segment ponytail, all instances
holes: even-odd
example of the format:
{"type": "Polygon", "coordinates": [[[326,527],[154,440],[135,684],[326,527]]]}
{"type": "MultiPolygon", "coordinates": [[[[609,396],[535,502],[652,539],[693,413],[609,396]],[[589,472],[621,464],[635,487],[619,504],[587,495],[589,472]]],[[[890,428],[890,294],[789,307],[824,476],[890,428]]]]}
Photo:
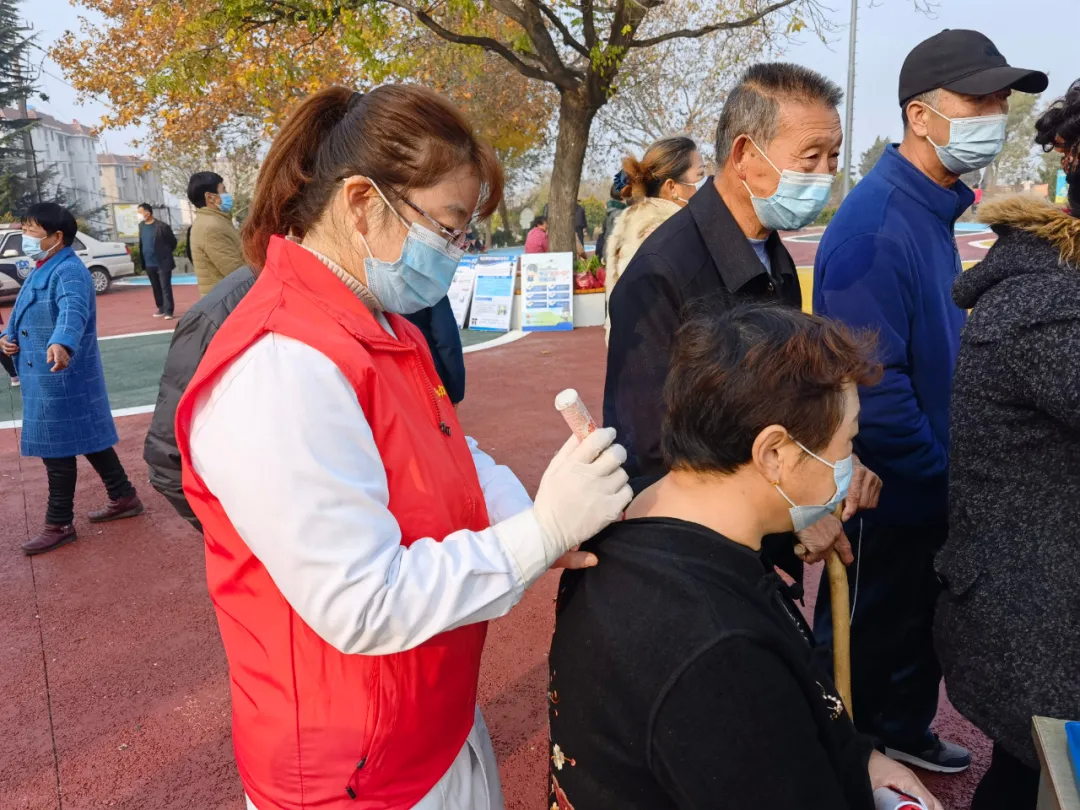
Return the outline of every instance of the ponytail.
{"type": "Polygon", "coordinates": [[[476,170],[482,191],[479,214],[486,219],[496,210],[503,194],[503,176],[493,149],[477,139],[468,121],[448,100],[428,89],[414,85],[383,85],[363,95],[338,85],[314,94],[297,106],[274,140],[261,167],[252,204],[242,234],[245,257],[253,268],[262,269],[271,236],[291,234],[301,239],[320,218],[342,178],[358,175],[372,179],[391,202],[413,189],[433,186],[449,173],[466,164],[476,170]]]}
{"type": "Polygon", "coordinates": [[[261,167],[254,195],[242,231],[244,256],[252,267],[261,268],[265,263],[267,248],[271,236],[292,234],[301,238],[310,224],[301,214],[301,204],[307,185],[312,181],[314,164],[320,147],[330,133],[345,117],[353,92],[338,85],[310,96],[289,117],[275,138],[261,167]]]}
{"type": "Polygon", "coordinates": [[[673,136],[660,139],[652,144],[640,161],[632,156],[627,156],[622,163],[623,169],[628,178],[628,182],[621,192],[623,199],[633,204],[649,197],[658,197],[662,186],[668,179],[679,181],[691,167],[693,155],[697,150],[697,144],[691,139],[684,136],[673,136]]]}

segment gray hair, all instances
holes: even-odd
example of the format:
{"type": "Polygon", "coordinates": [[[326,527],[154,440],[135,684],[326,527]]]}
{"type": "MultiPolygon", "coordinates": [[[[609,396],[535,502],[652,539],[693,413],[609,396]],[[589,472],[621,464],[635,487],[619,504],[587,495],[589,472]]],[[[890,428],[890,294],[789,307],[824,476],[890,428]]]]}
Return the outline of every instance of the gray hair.
{"type": "Polygon", "coordinates": [[[817,72],[803,66],[787,63],[760,63],[750,67],[728,95],[717,126],[715,153],[718,167],[722,167],[728,160],[735,140],[741,135],[748,135],[763,150],[777,134],[781,102],[804,104],[820,103],[835,108],[843,101],[843,93],[839,86],[817,72]]]}
{"type": "Polygon", "coordinates": [[[903,103],[901,108],[903,128],[906,133],[909,126],[909,120],[907,114],[908,105],[914,102],[919,102],[936,109],[939,101],[941,88],[935,88],[912,97],[903,103]]]}

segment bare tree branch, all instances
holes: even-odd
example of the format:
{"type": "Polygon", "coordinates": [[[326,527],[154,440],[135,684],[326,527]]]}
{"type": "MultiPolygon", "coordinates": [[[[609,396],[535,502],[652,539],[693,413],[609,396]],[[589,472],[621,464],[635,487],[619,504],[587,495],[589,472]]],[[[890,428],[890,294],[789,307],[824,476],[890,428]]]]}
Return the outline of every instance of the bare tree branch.
{"type": "Polygon", "coordinates": [[[583,32],[586,47],[590,49],[596,46],[598,42],[595,21],[595,12],[593,4],[593,0],[582,0],[580,10],[582,14],[583,32]]]}
{"type": "Polygon", "coordinates": [[[566,26],[553,10],[546,5],[543,0],[529,0],[529,2],[539,10],[556,28],[561,33],[564,43],[587,59],[590,57],[589,52],[586,46],[577,41],[566,26]]]}
{"type": "Polygon", "coordinates": [[[468,35],[450,31],[435,20],[425,11],[421,10],[402,0],[386,0],[389,4],[402,9],[415,16],[418,21],[442,39],[455,44],[481,47],[497,54],[507,61],[524,76],[553,84],[562,88],[565,80],[525,62],[508,46],[492,38],[468,35]]]}
{"type": "Polygon", "coordinates": [[[797,0],[779,0],[751,16],[734,22],[724,22],[707,25],[697,29],[680,29],[657,36],[639,40],[633,40],[626,44],[631,48],[648,48],[671,40],[684,38],[689,39],[696,39],[718,31],[731,30],[748,27],[761,20],[768,15],[793,4],[797,0]]]}

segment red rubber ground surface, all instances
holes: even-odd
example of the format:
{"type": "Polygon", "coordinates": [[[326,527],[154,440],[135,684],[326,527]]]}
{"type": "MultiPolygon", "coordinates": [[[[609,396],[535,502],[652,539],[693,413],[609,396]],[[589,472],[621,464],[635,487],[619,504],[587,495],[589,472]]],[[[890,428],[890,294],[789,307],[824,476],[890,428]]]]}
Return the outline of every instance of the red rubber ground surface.
{"type": "MultiPolygon", "coordinates": [[[[140,451],[150,415],[119,418],[120,454],[147,505],[144,516],[96,528],[79,518],[79,541],[33,560],[23,556],[18,547],[39,526],[45,508],[46,482],[40,459],[19,459],[16,430],[0,431],[0,789],[1,810],[215,808],[242,809],[242,796],[230,745],[227,669],[205,583],[201,540],[148,485],[140,451]]],[[[484,449],[514,469],[532,492],[553,451],[563,442],[567,429],[550,404],[559,389],[576,386],[597,417],[601,411],[604,359],[603,330],[590,329],[555,335],[534,334],[510,345],[467,355],[468,392],[459,412],[463,423],[484,449]]],[[[494,739],[508,809],[546,808],[546,654],[551,630],[556,574],[547,574],[508,617],[493,624],[486,649],[479,697],[494,739]]],[[[965,809],[990,752],[983,737],[944,703],[935,728],[972,748],[977,762],[968,775],[927,778],[949,809],[965,809]]],[[[98,299],[102,335],[159,329],[167,325],[150,317],[149,289],[113,292],[98,299]]],[[[99,481],[82,459],[76,509],[82,515],[105,498],[99,481]]],[[[178,314],[195,299],[194,288],[177,288],[178,314]]]]}

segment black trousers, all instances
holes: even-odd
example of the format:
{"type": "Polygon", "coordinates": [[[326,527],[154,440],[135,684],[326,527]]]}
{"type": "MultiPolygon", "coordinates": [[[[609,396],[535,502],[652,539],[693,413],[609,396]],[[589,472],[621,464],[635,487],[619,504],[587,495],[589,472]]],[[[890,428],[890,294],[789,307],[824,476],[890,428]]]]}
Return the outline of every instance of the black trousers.
{"type": "MultiPolygon", "coordinates": [[[[47,471],[49,486],[49,496],[46,517],[47,524],[64,525],[74,522],[74,501],[77,478],[77,461],[75,457],[42,459],[47,471]]],[[[119,500],[134,493],[134,489],[113,447],[99,452],[89,454],[85,456],[103,481],[111,500],[119,500]]]]}
{"type": "Polygon", "coordinates": [[[16,378],[18,375],[13,358],[1,352],[0,353],[0,364],[12,378],[16,378]]]}
{"type": "Polygon", "coordinates": [[[1038,770],[1028,766],[995,743],[993,747],[991,765],[976,789],[970,810],[1035,810],[1037,802],[1040,774],[1038,770]]]}
{"type": "Polygon", "coordinates": [[[146,267],[146,272],[153,290],[154,299],[159,313],[172,316],[174,312],[174,303],[172,286],[171,282],[172,270],[153,267],[146,267]]]}
{"type": "MultiPolygon", "coordinates": [[[[877,737],[888,747],[921,749],[937,711],[941,671],[932,638],[933,615],[941,586],[933,567],[934,556],[946,540],[947,527],[905,528],[876,525],[857,516],[844,527],[857,559],[847,570],[851,597],[856,603],[851,629],[852,700],[857,729],[877,737]]],[[[824,647],[832,646],[832,621],[827,575],[823,569],[814,618],[815,637],[824,647]]]]}

